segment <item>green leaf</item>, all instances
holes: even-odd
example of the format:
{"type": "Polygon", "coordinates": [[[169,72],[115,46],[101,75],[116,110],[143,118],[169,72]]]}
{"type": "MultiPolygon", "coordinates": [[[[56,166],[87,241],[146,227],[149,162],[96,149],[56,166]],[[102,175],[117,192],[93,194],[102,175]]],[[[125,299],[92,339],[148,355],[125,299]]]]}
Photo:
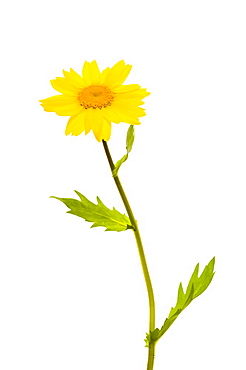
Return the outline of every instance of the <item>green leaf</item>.
{"type": "Polygon", "coordinates": [[[146,333],[146,339],[144,339],[145,343],[146,343],[145,347],[149,347],[150,341],[151,343],[151,338],[150,337],[151,333],[146,333]]]}
{"type": "Polygon", "coordinates": [[[118,161],[116,163],[112,173],[113,173],[113,177],[116,177],[118,174],[119,169],[124,162],[128,159],[128,153],[126,154],[118,161]]]}
{"type": "Polygon", "coordinates": [[[70,210],[67,212],[82,218],[86,221],[94,223],[91,227],[97,227],[101,226],[106,228],[106,231],[123,231],[129,229],[133,229],[130,222],[129,218],[124,214],[122,214],[115,209],[111,210],[105,206],[98,196],[97,199],[98,205],[91,202],[83,195],[77,191],[75,191],[81,200],[66,198],[60,198],[52,196],[51,197],[59,200],[65,204],[70,210]]]}
{"type": "Polygon", "coordinates": [[[181,282],[178,289],[177,301],[175,307],[172,307],[168,316],[165,320],[163,325],[160,330],[157,328],[149,333],[146,340],[145,340],[147,345],[152,341],[156,341],[160,339],[163,334],[164,334],[177,318],[182,311],[197,297],[205,291],[211,282],[215,272],[214,273],[215,256],[205,267],[199,278],[198,276],[199,270],[199,264],[197,264],[191,277],[186,290],[184,293],[183,287],[181,282]]]}
{"type": "Polygon", "coordinates": [[[130,125],[130,126],[127,132],[126,143],[126,147],[127,153],[118,161],[116,163],[114,167],[115,167],[113,171],[113,177],[116,177],[118,173],[119,169],[124,162],[128,159],[128,154],[131,152],[134,140],[134,125],[130,125]]]}
{"type": "Polygon", "coordinates": [[[126,145],[127,153],[131,153],[129,152],[133,149],[132,148],[134,141],[135,136],[134,133],[134,125],[130,125],[129,130],[128,128],[127,134],[126,145]]]}

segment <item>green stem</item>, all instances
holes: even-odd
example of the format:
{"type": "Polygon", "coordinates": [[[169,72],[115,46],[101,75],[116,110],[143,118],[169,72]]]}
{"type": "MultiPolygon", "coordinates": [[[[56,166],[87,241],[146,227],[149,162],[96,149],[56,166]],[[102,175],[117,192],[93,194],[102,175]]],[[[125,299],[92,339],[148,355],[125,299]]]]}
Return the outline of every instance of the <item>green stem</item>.
{"type": "MultiPolygon", "coordinates": [[[[146,284],[148,294],[149,304],[149,330],[152,331],[155,329],[155,304],[153,290],[151,281],[144,252],[143,246],[138,226],[127,198],[118,176],[113,177],[116,185],[121,197],[132,225],[134,229],[133,230],[135,236],[139,254],[143,272],[146,284]]],[[[152,370],[154,363],[154,357],[155,343],[150,343],[149,348],[147,370],[152,370]]],[[[114,164],[106,141],[103,140],[103,145],[106,154],[112,173],[114,169],[114,164]]]]}
{"type": "Polygon", "coordinates": [[[154,365],[155,351],[155,344],[157,343],[153,342],[149,344],[149,350],[148,357],[147,370],[152,370],[154,365]]]}

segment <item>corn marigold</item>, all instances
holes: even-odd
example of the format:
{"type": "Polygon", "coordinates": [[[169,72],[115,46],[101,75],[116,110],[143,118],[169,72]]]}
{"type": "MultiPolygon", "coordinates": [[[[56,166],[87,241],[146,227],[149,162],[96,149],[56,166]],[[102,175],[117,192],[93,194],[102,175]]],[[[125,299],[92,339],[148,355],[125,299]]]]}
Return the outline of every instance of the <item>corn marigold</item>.
{"type": "Polygon", "coordinates": [[[140,124],[139,118],[145,115],[144,109],[139,106],[145,103],[141,100],[151,94],[137,84],[122,85],[129,74],[132,66],[126,64],[122,59],[111,68],[107,68],[100,72],[96,61],[89,62],[85,62],[83,67],[81,76],[72,69],[68,72],[63,70],[64,77],[59,77],[51,81],[52,87],[63,95],[56,95],[40,101],[45,111],[50,112],[54,112],[61,116],[71,116],[68,121],[65,133],[67,135],[71,134],[76,136],[84,132],[87,134],[92,130],[96,138],[99,142],[102,140],[108,141],[110,139],[112,122],[117,123],[123,122],[134,125],[140,124]]]}

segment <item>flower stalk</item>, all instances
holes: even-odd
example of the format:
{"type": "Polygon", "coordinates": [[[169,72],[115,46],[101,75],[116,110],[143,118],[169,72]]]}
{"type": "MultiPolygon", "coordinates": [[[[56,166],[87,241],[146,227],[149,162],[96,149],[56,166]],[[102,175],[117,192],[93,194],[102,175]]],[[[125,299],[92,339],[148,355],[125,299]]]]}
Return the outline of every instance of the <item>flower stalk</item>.
{"type": "MultiPolygon", "coordinates": [[[[132,225],[140,258],[142,268],[145,280],[147,290],[148,294],[149,306],[149,331],[153,331],[155,328],[155,303],[153,290],[144,251],[142,242],[138,226],[130,205],[123,188],[118,175],[113,177],[115,183],[120,195],[132,225]]],[[[155,342],[152,342],[149,346],[149,352],[148,357],[147,370],[152,370],[154,365],[155,342]]],[[[115,168],[108,146],[106,141],[103,140],[103,146],[111,169],[112,175],[115,168]]]]}

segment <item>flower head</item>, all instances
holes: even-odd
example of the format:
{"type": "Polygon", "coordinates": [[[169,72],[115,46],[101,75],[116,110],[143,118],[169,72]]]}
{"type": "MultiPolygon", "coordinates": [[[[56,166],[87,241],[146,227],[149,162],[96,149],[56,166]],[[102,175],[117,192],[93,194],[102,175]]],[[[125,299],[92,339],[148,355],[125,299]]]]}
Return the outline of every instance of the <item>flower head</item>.
{"type": "Polygon", "coordinates": [[[46,112],[54,112],[62,116],[70,116],[67,125],[65,133],[77,136],[84,132],[87,134],[92,130],[98,142],[102,140],[108,141],[111,134],[111,122],[118,123],[123,122],[134,125],[140,124],[139,118],[145,115],[144,109],[139,106],[145,103],[141,100],[150,94],[147,90],[142,88],[137,84],[123,85],[124,82],[131,70],[131,65],[126,65],[123,60],[117,63],[111,68],[107,68],[100,72],[96,61],[84,63],[81,76],[72,69],[68,72],[63,70],[64,77],[59,77],[50,81],[53,88],[62,94],[53,96],[40,101],[46,112]]]}

